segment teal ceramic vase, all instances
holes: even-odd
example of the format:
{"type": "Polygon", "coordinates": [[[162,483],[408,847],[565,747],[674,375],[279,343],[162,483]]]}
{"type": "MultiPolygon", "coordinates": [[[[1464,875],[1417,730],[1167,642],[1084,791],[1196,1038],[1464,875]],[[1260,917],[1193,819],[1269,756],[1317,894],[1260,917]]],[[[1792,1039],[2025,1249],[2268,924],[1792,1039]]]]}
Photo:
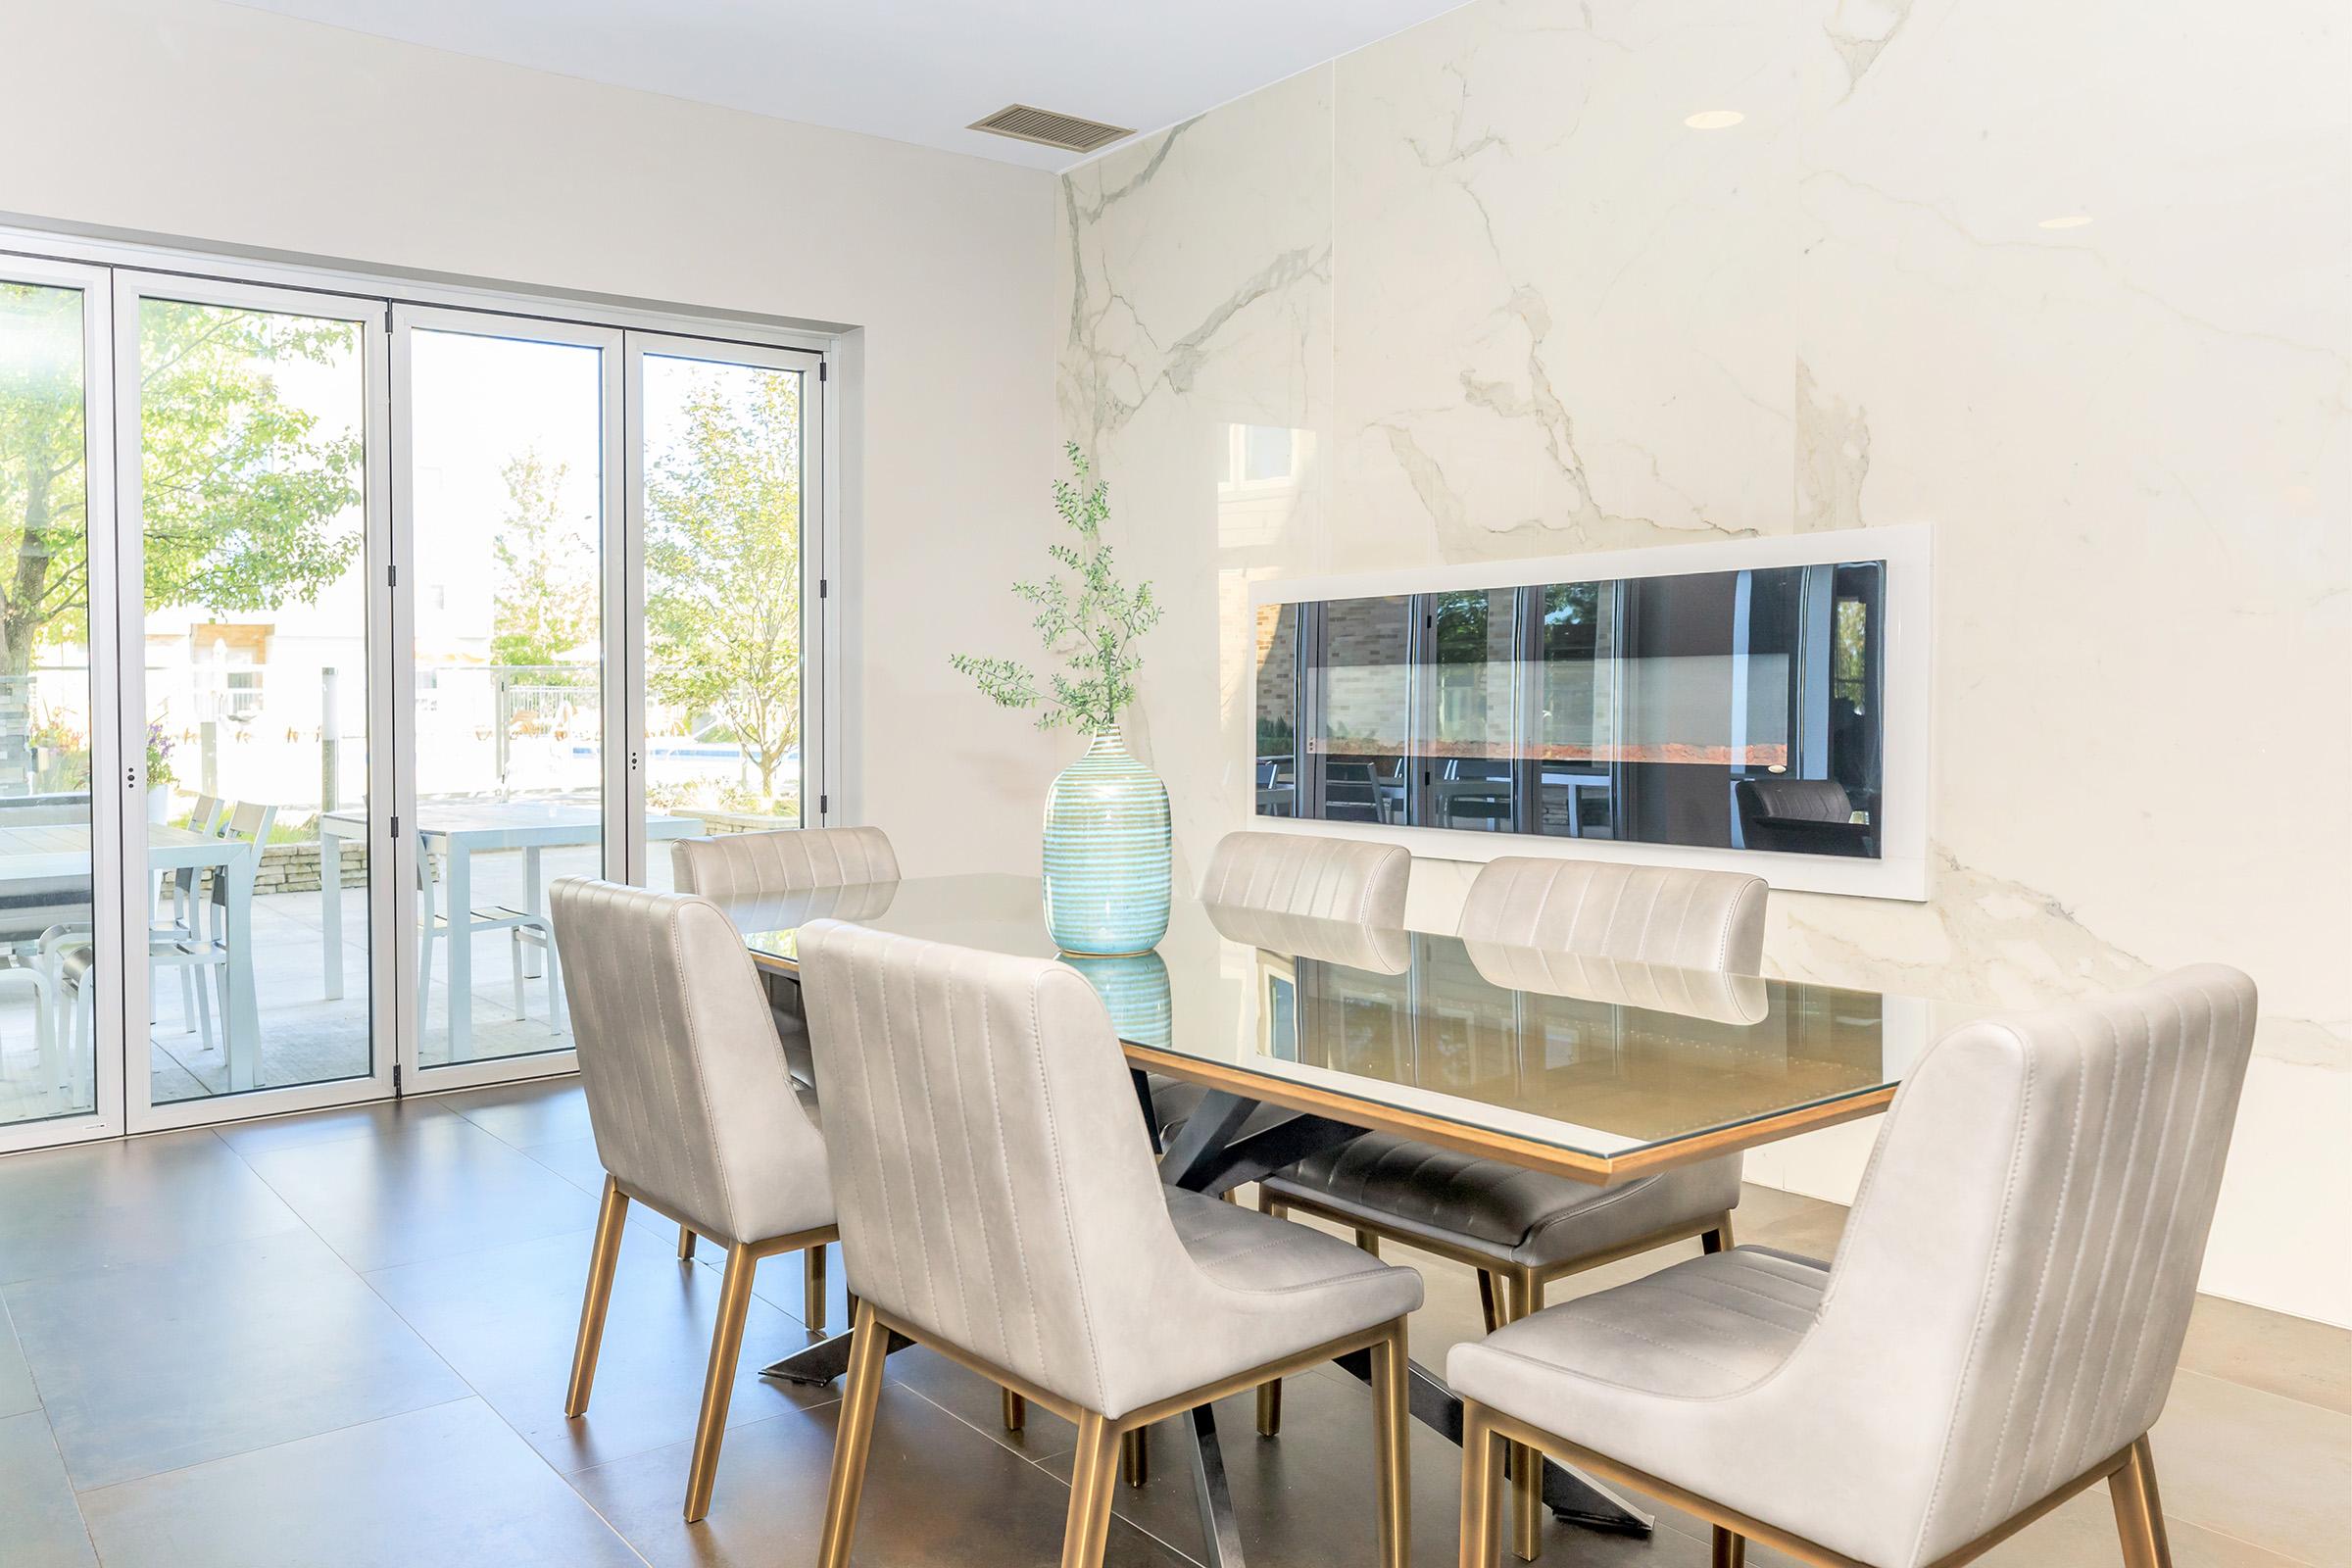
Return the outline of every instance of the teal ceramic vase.
{"type": "Polygon", "coordinates": [[[1056,777],[1049,793],[1044,825],[1044,908],[1049,933],[1061,951],[1074,955],[1116,956],[1148,952],[1163,937],[1170,917],[1171,874],[1170,811],[1162,781],[1129,753],[1115,724],[1098,731],[1085,755],[1056,777]]]}
{"type": "Polygon", "coordinates": [[[1119,1039],[1131,1045],[1166,1049],[1172,1045],[1172,991],[1165,963],[1155,951],[1138,954],[1102,956],[1064,954],[1065,960],[1091,982],[1102,998],[1119,1039]]]}

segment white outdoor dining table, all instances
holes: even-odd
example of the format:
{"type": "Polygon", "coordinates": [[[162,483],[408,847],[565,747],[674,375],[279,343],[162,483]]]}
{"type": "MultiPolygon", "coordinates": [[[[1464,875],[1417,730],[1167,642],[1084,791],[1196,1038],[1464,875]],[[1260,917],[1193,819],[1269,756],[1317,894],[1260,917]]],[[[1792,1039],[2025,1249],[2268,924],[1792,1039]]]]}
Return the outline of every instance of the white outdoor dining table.
{"type": "MultiPolygon", "coordinates": [[[[436,879],[445,895],[427,904],[450,911],[453,936],[449,952],[449,1054],[452,1061],[466,1059],[471,1048],[471,941],[455,939],[461,919],[469,924],[473,904],[470,858],[475,853],[514,850],[525,852],[524,913],[543,912],[542,854],[547,849],[596,845],[603,833],[603,814],[596,806],[538,801],[443,803],[420,802],[416,831],[427,877],[435,877],[431,854],[439,849],[443,861],[436,879]]],[[[368,827],[364,809],[325,812],[319,819],[322,934],[325,994],[330,1000],[344,995],[339,840],[367,842],[368,827]]],[[[644,819],[648,841],[661,842],[695,836],[704,826],[693,818],[653,814],[644,819]]]]}
{"type": "MultiPolygon", "coordinates": [[[[250,877],[223,877],[228,994],[223,1040],[230,1092],[256,1087],[258,1013],[252,959],[250,877]]],[[[91,877],[91,831],[83,822],[0,827],[0,888],[17,883],[91,877]]],[[[248,840],[211,837],[178,827],[152,823],[146,827],[150,872],[212,867],[225,869],[257,852],[259,847],[248,840]]]]}

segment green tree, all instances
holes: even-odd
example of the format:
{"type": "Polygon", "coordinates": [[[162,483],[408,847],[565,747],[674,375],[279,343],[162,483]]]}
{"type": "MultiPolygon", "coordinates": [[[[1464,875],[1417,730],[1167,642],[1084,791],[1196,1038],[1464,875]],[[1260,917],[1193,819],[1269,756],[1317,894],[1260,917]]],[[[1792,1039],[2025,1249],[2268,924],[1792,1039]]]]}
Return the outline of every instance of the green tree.
{"type": "MultiPolygon", "coordinates": [[[[363,452],[359,434],[323,429],[318,416],[285,400],[276,370],[296,363],[357,366],[357,325],[166,301],[146,301],[137,319],[145,595],[150,610],[178,604],[233,612],[314,600],[356,562],[362,546],[359,480],[363,452]]],[[[0,283],[0,674],[21,677],[30,669],[39,647],[85,637],[88,592],[80,298],[74,290],[0,283]]]]}
{"type": "MultiPolygon", "coordinates": [[[[548,463],[533,449],[527,449],[501,468],[509,506],[492,544],[496,576],[492,648],[497,663],[508,666],[562,666],[581,643],[595,640],[599,627],[597,562],[593,539],[565,518],[564,490],[568,465],[548,463]]],[[[575,676],[549,672],[548,684],[571,684],[575,676]]]]}
{"type": "Polygon", "coordinates": [[[720,719],[758,771],[761,796],[773,796],[775,771],[801,737],[801,420],[799,376],[786,374],[714,373],[687,395],[680,433],[652,458],[647,485],[645,564],[650,651],[648,688],[661,701],[720,719]]]}

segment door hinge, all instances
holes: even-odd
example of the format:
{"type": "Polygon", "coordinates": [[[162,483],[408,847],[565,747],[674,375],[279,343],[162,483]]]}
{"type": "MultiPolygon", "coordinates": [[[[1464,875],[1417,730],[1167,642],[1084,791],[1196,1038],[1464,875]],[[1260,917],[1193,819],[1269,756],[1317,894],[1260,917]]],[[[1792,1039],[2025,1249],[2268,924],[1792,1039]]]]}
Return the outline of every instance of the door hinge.
{"type": "Polygon", "coordinates": [[[829,579],[820,578],[819,587],[819,596],[822,601],[829,597],[829,579]]]}
{"type": "Polygon", "coordinates": [[[397,1098],[402,1094],[403,1070],[401,1065],[396,1063],[392,1070],[392,1093],[397,1098]]]}
{"type": "Polygon", "coordinates": [[[396,840],[400,836],[401,818],[398,814],[392,814],[389,820],[389,837],[396,840]]]}
{"type": "Polygon", "coordinates": [[[387,564],[387,587],[397,587],[397,564],[387,564]]]}
{"type": "Polygon", "coordinates": [[[821,384],[829,379],[829,364],[820,358],[819,367],[819,379],[821,384]]]}
{"type": "Polygon", "coordinates": [[[821,816],[829,812],[829,796],[820,793],[819,804],[819,811],[821,816]]]}

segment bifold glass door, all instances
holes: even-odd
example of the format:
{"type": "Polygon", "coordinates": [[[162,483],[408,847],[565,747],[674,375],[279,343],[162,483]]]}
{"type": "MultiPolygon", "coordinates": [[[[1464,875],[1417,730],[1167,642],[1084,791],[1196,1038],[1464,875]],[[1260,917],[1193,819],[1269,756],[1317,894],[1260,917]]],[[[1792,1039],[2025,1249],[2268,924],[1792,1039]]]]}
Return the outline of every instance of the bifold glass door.
{"type": "Polygon", "coordinates": [[[632,732],[643,738],[632,780],[641,800],[632,858],[647,886],[672,888],[671,843],[681,837],[788,829],[817,822],[822,807],[811,725],[809,636],[818,621],[808,612],[822,591],[815,551],[806,548],[814,498],[812,456],[821,448],[815,356],[632,333],[627,346],[633,494],[641,552],[632,586],[643,649],[632,732]]]}
{"type": "Polygon", "coordinates": [[[122,272],[116,286],[121,575],[122,748],[143,787],[124,818],[125,950],[145,958],[125,966],[120,991],[130,1041],[128,1114],[133,1128],[216,1120],[233,1096],[236,1115],[348,1101],[390,1089],[396,1029],[387,995],[393,956],[371,938],[394,927],[385,879],[389,796],[379,775],[387,695],[386,341],[381,303],[277,289],[122,272]]]}
{"type": "Polygon", "coordinates": [[[822,357],[803,351],[454,305],[423,307],[222,265],[229,277],[150,270],[129,247],[92,246],[76,261],[0,255],[0,1150],[261,1115],[570,1069],[573,1047],[548,902],[556,879],[582,874],[668,887],[676,839],[817,825],[828,808],[820,739],[822,357]]]}
{"type": "Polygon", "coordinates": [[[102,998],[121,965],[119,895],[118,717],[112,687],[111,602],[91,600],[91,583],[112,581],[112,299],[105,270],[0,257],[0,1150],[120,1130],[121,1012],[102,998]]]}

